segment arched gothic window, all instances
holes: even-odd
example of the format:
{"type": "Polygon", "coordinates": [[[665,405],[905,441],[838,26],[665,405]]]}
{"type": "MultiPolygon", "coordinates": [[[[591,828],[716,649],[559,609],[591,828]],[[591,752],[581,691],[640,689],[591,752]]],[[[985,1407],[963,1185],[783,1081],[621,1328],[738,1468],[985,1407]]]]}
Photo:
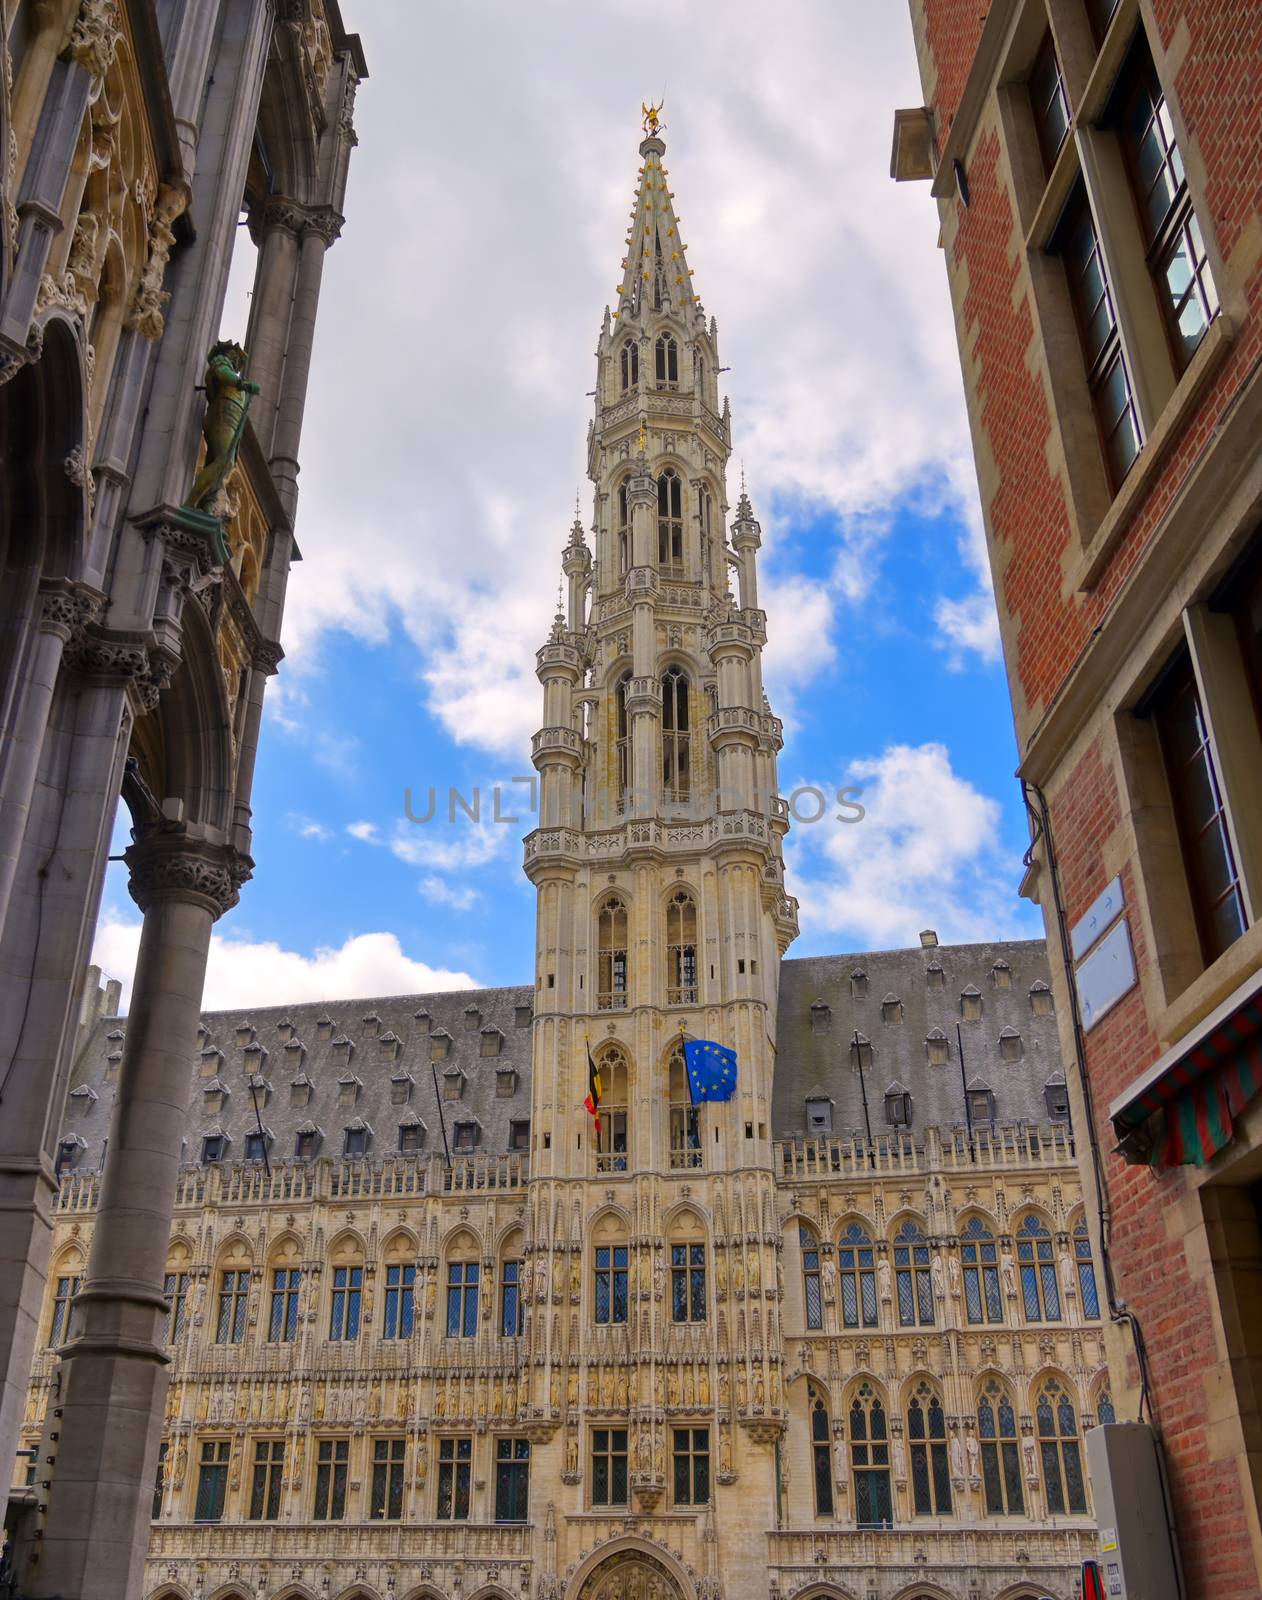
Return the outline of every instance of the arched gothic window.
{"type": "Polygon", "coordinates": [[[1016,1416],[1009,1395],[996,1378],[992,1377],[986,1381],[978,1403],[978,1433],[980,1442],[986,1513],[993,1516],[1024,1515],[1024,1500],[1016,1416]]]}
{"type": "Polygon", "coordinates": [[[842,1306],[842,1324],[849,1328],[866,1327],[873,1328],[878,1325],[878,1309],[875,1267],[875,1251],[871,1238],[856,1224],[851,1224],[842,1235],[838,1247],[838,1261],[842,1306]]]}
{"type": "Polygon", "coordinates": [[[799,1226],[799,1241],[801,1253],[804,1288],[804,1303],[807,1329],[815,1330],[822,1329],[822,1300],[819,1245],[815,1234],[804,1224],[799,1226]]]}
{"type": "Polygon", "coordinates": [[[1031,1213],[1026,1216],[1017,1229],[1017,1246],[1025,1319],[1030,1322],[1061,1319],[1061,1311],[1052,1238],[1046,1227],[1037,1216],[1031,1213]]]}
{"type": "Polygon", "coordinates": [[[695,901],[689,891],[681,889],[673,895],[667,905],[667,1004],[695,1005],[697,1000],[697,967],[696,958],[697,922],[695,901]]]}
{"type": "Polygon", "coordinates": [[[1116,1413],[1109,1389],[1105,1388],[1098,1393],[1096,1414],[1099,1425],[1116,1423],[1116,1413]]]}
{"type": "Polygon", "coordinates": [[[694,352],[694,383],[696,392],[699,396],[703,394],[705,375],[705,362],[703,356],[699,350],[694,352]]]}
{"type": "Polygon", "coordinates": [[[605,900],[598,914],[598,948],[597,1007],[602,1010],[625,1009],[627,1002],[627,913],[625,903],[615,895],[605,900]]]}
{"type": "Polygon", "coordinates": [[[1073,1232],[1074,1255],[1083,1317],[1098,1319],[1100,1315],[1099,1299],[1089,1233],[1084,1219],[1079,1221],[1073,1232]]]}
{"type": "Polygon", "coordinates": [[[813,1474],[816,1516],[833,1516],[834,1508],[829,1416],[824,1401],[813,1387],[808,1386],[813,1474]]]}
{"type": "Polygon", "coordinates": [[[669,1065],[670,1153],[670,1164],[673,1169],[699,1168],[704,1164],[701,1137],[700,1109],[692,1102],[683,1050],[677,1046],[672,1052],[669,1065]]]}
{"type": "Polygon", "coordinates": [[[1050,1514],[1086,1514],[1087,1506],[1076,1415],[1072,1400],[1060,1381],[1054,1377],[1046,1380],[1040,1390],[1036,1403],[1036,1427],[1039,1441],[1047,1509],[1050,1514]]]}
{"type": "Polygon", "coordinates": [[[963,1273],[967,1322],[975,1324],[986,1322],[997,1323],[1003,1321],[1003,1308],[996,1243],[994,1237],[978,1217],[973,1216],[960,1235],[960,1251],[963,1273]]]}
{"type": "Polygon", "coordinates": [[[871,1384],[864,1381],[856,1392],[850,1409],[849,1430],[856,1520],[859,1526],[868,1528],[892,1525],[892,1506],[887,1415],[881,1400],[871,1384]]]}
{"type": "Polygon", "coordinates": [[[934,1323],[934,1309],[930,1267],[930,1248],[922,1230],[914,1221],[907,1221],[898,1232],[894,1247],[899,1323],[904,1326],[928,1326],[934,1323]]]}
{"type": "Polygon", "coordinates": [[[951,1489],[945,1418],[939,1397],[927,1382],[921,1381],[909,1401],[907,1415],[907,1434],[909,1442],[914,1511],[917,1516],[950,1516],[952,1507],[951,1489]]]}
{"type": "Polygon", "coordinates": [[[630,678],[629,674],[620,679],[615,692],[615,752],[616,790],[619,808],[624,811],[629,803],[631,784],[631,748],[627,699],[630,678]]]}
{"type": "Polygon", "coordinates": [[[629,337],[622,345],[620,359],[621,388],[624,392],[638,382],[638,341],[629,337]]]}
{"type": "Polygon", "coordinates": [[[630,567],[630,520],[627,482],[624,478],[617,491],[617,525],[616,529],[619,575],[625,577],[630,567]]]}
{"type": "Polygon", "coordinates": [[[675,387],[678,382],[678,348],[675,340],[670,334],[664,334],[658,337],[655,347],[655,372],[657,385],[675,387]]]}
{"type": "Polygon", "coordinates": [[[668,577],[680,578],[684,577],[684,553],[682,491],[682,482],[673,469],[667,468],[658,479],[658,510],[659,568],[668,577]]]}
{"type": "Polygon", "coordinates": [[[670,667],[662,678],[662,765],[664,798],[670,802],[681,803],[689,798],[691,781],[690,760],[690,734],[689,679],[678,667],[670,667]]]}
{"type": "Polygon", "coordinates": [[[601,1080],[601,1098],[599,1107],[600,1127],[597,1139],[597,1172],[625,1172],[627,1168],[628,1134],[628,1069],[626,1057],[617,1047],[607,1049],[599,1059],[599,1072],[601,1080]]]}

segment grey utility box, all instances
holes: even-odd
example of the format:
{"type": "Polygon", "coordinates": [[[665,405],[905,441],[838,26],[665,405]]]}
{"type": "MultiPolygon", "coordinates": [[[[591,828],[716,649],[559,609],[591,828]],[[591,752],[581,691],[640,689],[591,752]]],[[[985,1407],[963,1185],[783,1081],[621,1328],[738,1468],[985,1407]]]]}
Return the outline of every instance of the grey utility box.
{"type": "Polygon", "coordinates": [[[1126,1422],[1099,1425],[1086,1433],[1087,1458],[1099,1530],[1099,1562],[1107,1600],[1178,1600],[1179,1591],[1154,1434],[1147,1424],[1126,1422]]]}

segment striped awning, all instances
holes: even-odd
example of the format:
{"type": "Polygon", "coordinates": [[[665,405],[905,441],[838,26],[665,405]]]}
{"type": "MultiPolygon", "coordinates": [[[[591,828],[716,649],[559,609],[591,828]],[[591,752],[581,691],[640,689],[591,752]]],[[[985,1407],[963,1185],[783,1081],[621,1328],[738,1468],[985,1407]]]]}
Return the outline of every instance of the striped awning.
{"type": "Polygon", "coordinates": [[[1116,1130],[1121,1138],[1143,1126],[1156,1112],[1164,1112],[1165,1132],[1154,1144],[1151,1158],[1153,1166],[1203,1165],[1232,1141],[1235,1119],[1262,1089],[1262,973],[1255,973],[1207,1018],[1161,1057],[1109,1110],[1116,1130]]]}

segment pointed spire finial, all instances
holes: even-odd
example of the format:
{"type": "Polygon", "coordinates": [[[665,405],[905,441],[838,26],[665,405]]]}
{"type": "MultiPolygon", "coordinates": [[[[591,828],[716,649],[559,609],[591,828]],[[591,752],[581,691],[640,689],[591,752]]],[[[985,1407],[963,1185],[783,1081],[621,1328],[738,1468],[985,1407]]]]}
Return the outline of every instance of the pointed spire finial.
{"type": "Polygon", "coordinates": [[[642,102],[642,123],[644,134],[648,137],[655,138],[659,137],[660,121],[660,113],[664,105],[664,97],[656,104],[642,102]]]}

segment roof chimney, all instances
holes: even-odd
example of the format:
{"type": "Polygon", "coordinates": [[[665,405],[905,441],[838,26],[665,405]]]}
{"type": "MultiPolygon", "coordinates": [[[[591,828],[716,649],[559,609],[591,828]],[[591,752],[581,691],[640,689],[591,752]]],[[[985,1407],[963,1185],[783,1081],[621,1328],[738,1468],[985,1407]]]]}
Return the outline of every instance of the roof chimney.
{"type": "Polygon", "coordinates": [[[928,948],[937,947],[939,942],[936,931],[932,929],[922,930],[919,936],[920,942],[922,948],[928,948]]]}

